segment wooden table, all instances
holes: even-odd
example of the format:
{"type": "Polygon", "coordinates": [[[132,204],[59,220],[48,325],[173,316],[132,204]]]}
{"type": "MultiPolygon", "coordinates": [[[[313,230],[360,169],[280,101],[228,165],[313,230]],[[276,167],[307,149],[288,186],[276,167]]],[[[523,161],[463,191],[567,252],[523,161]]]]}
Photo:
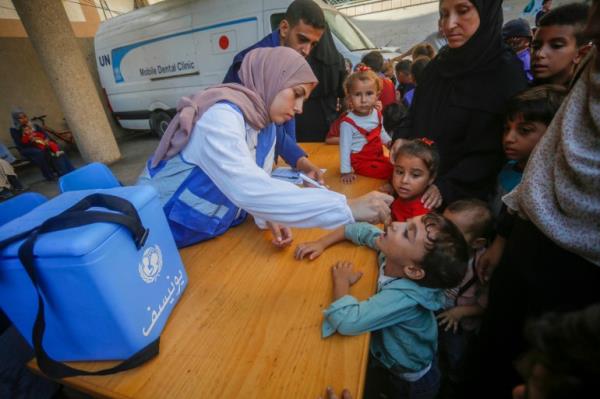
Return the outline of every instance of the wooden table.
{"type": "MultiPolygon", "coordinates": [[[[377,273],[375,252],[346,243],[335,245],[314,262],[294,260],[293,254],[296,244],[320,237],[326,231],[318,229],[293,229],[294,244],[280,251],[270,243],[270,233],[260,231],[250,218],[243,224],[230,230],[223,236],[182,250],[181,254],[189,277],[187,289],[163,330],[159,356],[142,367],[110,376],[67,378],[64,383],[94,396],[124,398],[318,398],[329,384],[337,390],[348,387],[356,399],[362,397],[369,347],[369,334],[352,337],[337,336],[321,339],[322,311],[331,303],[332,293],[330,266],[339,260],[352,260],[365,275],[351,290],[360,300],[369,297],[374,291],[377,273]]],[[[331,188],[352,198],[378,187],[382,181],[361,177],[353,185],[343,185],[339,180],[339,164],[338,147],[312,143],[303,145],[315,163],[327,169],[326,182],[331,188]]],[[[77,367],[93,370],[111,366],[110,362],[72,363],[77,367]]]]}

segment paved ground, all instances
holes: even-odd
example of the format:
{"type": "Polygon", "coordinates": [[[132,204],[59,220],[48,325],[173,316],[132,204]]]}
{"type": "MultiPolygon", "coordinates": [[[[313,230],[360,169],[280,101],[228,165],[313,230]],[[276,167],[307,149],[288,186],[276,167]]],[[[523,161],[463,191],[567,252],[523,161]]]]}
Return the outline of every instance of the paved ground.
{"type": "MultiPolygon", "coordinates": [[[[122,159],[109,167],[115,175],[123,184],[128,185],[134,184],[144,166],[145,162],[156,147],[158,143],[158,139],[153,135],[149,133],[127,133],[122,140],[120,140],[119,145],[122,155],[122,159]]],[[[50,198],[53,197],[59,193],[57,182],[45,181],[39,170],[34,165],[29,165],[25,167],[17,170],[18,175],[24,184],[28,186],[30,191],[38,192],[50,198]]],[[[71,160],[75,167],[83,166],[84,162],[76,151],[71,151],[69,154],[71,160]]]]}

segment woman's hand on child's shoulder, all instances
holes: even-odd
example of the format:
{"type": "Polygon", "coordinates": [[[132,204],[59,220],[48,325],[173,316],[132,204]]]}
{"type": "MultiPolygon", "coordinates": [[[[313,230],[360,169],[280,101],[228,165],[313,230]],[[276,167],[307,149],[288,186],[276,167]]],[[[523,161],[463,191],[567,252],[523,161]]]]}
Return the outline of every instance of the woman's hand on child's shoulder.
{"type": "Polygon", "coordinates": [[[332,275],[333,279],[336,284],[347,284],[350,286],[354,285],[355,283],[359,281],[363,274],[361,271],[353,271],[354,267],[352,262],[344,261],[338,261],[332,268],[332,275]]]}
{"type": "Polygon", "coordinates": [[[300,243],[296,248],[294,256],[296,260],[302,260],[303,258],[307,258],[312,261],[318,257],[324,252],[325,248],[323,244],[318,241],[314,241],[310,242],[300,243]]]}
{"type": "Polygon", "coordinates": [[[441,206],[443,199],[441,193],[436,185],[430,185],[421,198],[421,202],[422,202],[425,208],[432,210],[437,208],[441,206]]]}
{"type": "Polygon", "coordinates": [[[357,176],[353,173],[342,173],[341,175],[341,179],[342,183],[347,184],[353,183],[356,180],[357,176]]]}
{"type": "Polygon", "coordinates": [[[391,183],[388,182],[378,188],[377,191],[385,193],[390,195],[394,195],[395,194],[394,189],[391,183]]]}

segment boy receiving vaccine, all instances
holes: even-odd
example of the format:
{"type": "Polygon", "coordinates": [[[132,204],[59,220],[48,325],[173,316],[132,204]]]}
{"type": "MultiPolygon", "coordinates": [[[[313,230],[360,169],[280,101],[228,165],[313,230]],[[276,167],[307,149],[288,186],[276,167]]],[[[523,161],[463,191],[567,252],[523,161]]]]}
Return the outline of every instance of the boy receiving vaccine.
{"type": "Polygon", "coordinates": [[[373,370],[386,374],[399,397],[409,397],[409,391],[418,390],[423,393],[423,398],[434,398],[439,387],[439,373],[435,359],[437,344],[437,323],[433,312],[442,308],[444,304],[444,289],[455,287],[463,280],[467,268],[468,252],[465,239],[456,226],[438,214],[427,214],[410,219],[406,222],[393,222],[383,231],[372,225],[364,223],[350,224],[331,233],[314,242],[298,245],[295,255],[298,260],[307,257],[312,260],[321,254],[325,248],[347,239],[358,245],[365,245],[377,251],[379,272],[377,293],[364,302],[350,295],[350,287],[360,279],[363,273],[354,270],[350,262],[339,262],[332,267],[333,290],[333,303],[325,310],[322,331],[323,337],[328,337],[337,332],[343,335],[357,335],[367,332],[373,332],[371,343],[371,361],[373,370]]]}

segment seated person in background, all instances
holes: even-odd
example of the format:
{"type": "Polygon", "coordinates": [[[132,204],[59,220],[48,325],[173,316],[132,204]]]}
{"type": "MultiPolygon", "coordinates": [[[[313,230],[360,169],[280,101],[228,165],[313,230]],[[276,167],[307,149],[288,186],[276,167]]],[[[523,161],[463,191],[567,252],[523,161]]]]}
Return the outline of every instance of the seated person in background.
{"type": "Polygon", "coordinates": [[[393,82],[384,75],[384,59],[379,51],[372,51],[362,56],[361,63],[368,67],[377,74],[377,75],[381,80],[381,84],[378,96],[378,100],[381,101],[383,111],[389,105],[396,101],[395,91],[393,82]]]}
{"type": "Polygon", "coordinates": [[[532,42],[531,67],[536,85],[546,83],[568,86],[578,65],[590,49],[589,40],[584,33],[584,28],[587,20],[588,6],[579,2],[558,7],[547,13],[541,20],[532,42]]]}
{"type": "Polygon", "coordinates": [[[529,83],[533,80],[533,76],[531,72],[531,62],[530,47],[532,39],[532,32],[529,24],[527,20],[519,18],[507,22],[502,29],[502,37],[505,43],[511,47],[522,63],[529,83]]]}
{"type": "Polygon", "coordinates": [[[16,159],[12,154],[8,148],[2,143],[0,143],[0,159],[2,159],[6,161],[11,164],[15,162],[17,160],[16,159]]]}
{"type": "Polygon", "coordinates": [[[401,102],[403,97],[409,90],[414,89],[415,86],[410,73],[412,62],[411,60],[402,60],[397,62],[395,66],[395,70],[397,82],[396,90],[397,94],[396,99],[397,102],[401,102]]]}
{"type": "Polygon", "coordinates": [[[465,360],[470,347],[475,344],[476,335],[480,324],[487,298],[485,288],[480,283],[475,269],[477,258],[482,255],[493,233],[493,217],[491,211],[486,203],[477,199],[466,199],[453,202],[443,211],[443,216],[455,224],[464,236],[470,251],[467,272],[460,285],[445,291],[446,301],[443,312],[437,315],[440,327],[438,352],[441,360],[442,378],[442,397],[462,397],[459,391],[467,376],[465,360]]]}
{"type": "Polygon", "coordinates": [[[413,217],[428,213],[432,210],[425,207],[422,201],[422,197],[429,187],[434,181],[436,177],[439,164],[439,155],[436,149],[433,147],[434,143],[425,138],[407,141],[401,146],[395,154],[392,182],[395,199],[391,206],[392,217],[394,221],[402,222],[413,217]]]}
{"type": "Polygon", "coordinates": [[[19,180],[13,168],[10,163],[0,157],[0,200],[9,198],[13,195],[11,189],[15,191],[23,191],[26,189],[23,185],[19,180]]]}
{"type": "Polygon", "coordinates": [[[398,398],[409,398],[409,391],[418,390],[421,394],[420,398],[435,398],[439,385],[439,373],[436,360],[437,336],[437,323],[433,312],[442,308],[444,304],[444,289],[455,287],[463,280],[467,268],[468,248],[464,238],[456,226],[441,216],[433,213],[411,219],[404,223],[394,221],[384,232],[372,225],[363,223],[350,224],[331,233],[314,242],[298,245],[295,255],[298,260],[307,257],[313,260],[327,247],[347,239],[358,245],[366,245],[378,252],[379,275],[376,294],[365,301],[359,301],[350,294],[350,289],[363,274],[354,270],[351,262],[338,262],[332,269],[334,302],[325,310],[322,331],[323,337],[328,337],[337,332],[344,335],[357,335],[368,332],[373,332],[371,339],[371,360],[367,377],[367,387],[371,378],[378,373],[384,373],[394,387],[398,398]]]}
{"type": "Polygon", "coordinates": [[[39,131],[34,131],[31,127],[27,125],[22,128],[21,142],[27,145],[31,145],[41,150],[47,150],[51,156],[59,157],[65,153],[61,150],[57,143],[50,139],[43,133],[39,131]]]}
{"type": "Polygon", "coordinates": [[[413,61],[411,67],[411,71],[410,73],[411,79],[414,84],[413,88],[407,91],[403,97],[403,104],[408,108],[410,108],[416,88],[423,75],[425,68],[431,59],[425,56],[422,56],[413,61]]]}
{"type": "Polygon", "coordinates": [[[44,155],[45,167],[48,171],[43,174],[49,180],[55,178],[55,175],[61,176],[75,170],[67,156],[54,141],[48,139],[47,135],[36,126],[32,125],[29,120],[27,115],[20,108],[16,108],[11,112],[11,116],[14,128],[20,133],[21,143],[27,146],[36,148],[42,151],[44,155]]]}
{"type": "Polygon", "coordinates": [[[381,88],[381,79],[369,68],[363,66],[347,78],[344,85],[345,92],[351,111],[341,120],[340,131],[340,163],[341,179],[343,183],[352,183],[356,178],[356,174],[382,179],[389,179],[393,173],[393,168],[383,150],[383,144],[389,143],[391,139],[382,126],[382,115],[375,107],[381,88]]]}
{"type": "Polygon", "coordinates": [[[497,235],[489,249],[481,257],[478,262],[478,272],[482,281],[487,280],[492,271],[498,263],[512,225],[512,216],[507,213],[502,202],[502,197],[511,191],[521,180],[525,166],[533,150],[546,131],[566,95],[567,90],[560,85],[540,85],[527,90],[509,100],[503,137],[503,146],[508,162],[499,173],[496,193],[492,205],[492,210],[498,218],[497,235]]]}

